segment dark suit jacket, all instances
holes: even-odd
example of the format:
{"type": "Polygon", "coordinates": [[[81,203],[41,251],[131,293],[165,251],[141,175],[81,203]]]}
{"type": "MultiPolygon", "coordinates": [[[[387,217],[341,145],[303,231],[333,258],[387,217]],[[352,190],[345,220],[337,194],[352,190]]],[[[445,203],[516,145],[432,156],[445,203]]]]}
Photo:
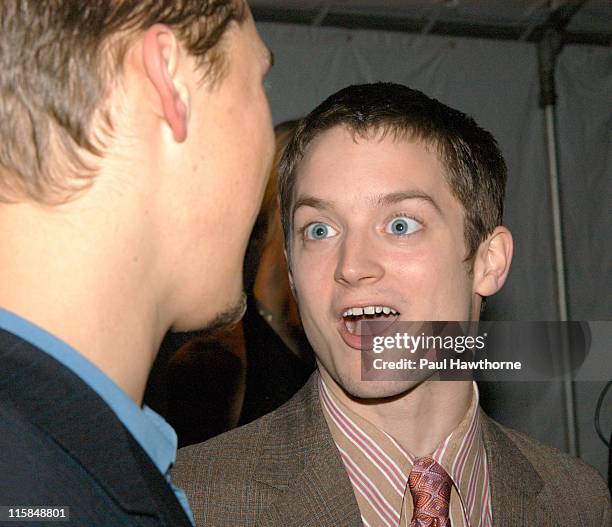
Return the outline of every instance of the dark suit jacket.
{"type": "Polygon", "coordinates": [[[50,356],[8,332],[0,330],[0,505],[9,506],[41,505],[70,507],[70,525],[93,527],[148,526],[178,526],[187,527],[191,525],[170,487],[146,454],[104,401],[78,377],[50,356]]]}
{"type": "MultiPolygon", "coordinates": [[[[274,412],[243,427],[214,438],[208,442],[181,449],[172,476],[180,486],[186,490],[198,526],[361,527],[361,519],[354,493],[320,407],[316,377],[314,377],[286,404],[274,412]]],[[[483,431],[491,480],[493,519],[495,527],[571,527],[611,527],[610,497],[604,482],[595,470],[582,462],[541,444],[517,432],[506,429],[483,414],[483,431]]]]}

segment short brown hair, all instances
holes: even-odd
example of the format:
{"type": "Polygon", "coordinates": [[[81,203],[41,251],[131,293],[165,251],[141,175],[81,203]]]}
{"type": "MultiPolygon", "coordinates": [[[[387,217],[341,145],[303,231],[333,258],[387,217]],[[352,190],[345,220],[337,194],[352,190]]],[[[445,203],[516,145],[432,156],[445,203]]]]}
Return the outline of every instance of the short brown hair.
{"type": "Polygon", "coordinates": [[[287,253],[290,254],[293,224],[294,193],[298,167],[309,145],[318,135],[336,126],[343,126],[359,137],[369,137],[375,133],[391,133],[398,137],[422,141],[435,147],[446,170],[446,178],[453,194],[465,208],[464,236],[467,248],[466,260],[471,260],[480,244],[502,221],[504,196],[507,173],[505,162],[493,136],[478,126],[472,118],[433,99],[420,92],[401,85],[389,83],[377,83],[347,87],[332,95],[303,119],[285,151],[279,167],[279,193],[281,205],[281,217],[287,253]]]}
{"type": "Polygon", "coordinates": [[[231,21],[241,22],[249,12],[243,0],[1,0],[0,5],[0,203],[30,199],[43,203],[64,202],[72,192],[88,186],[95,172],[79,155],[79,150],[100,156],[100,131],[92,131],[91,122],[98,111],[106,128],[112,131],[112,123],[105,103],[110,87],[121,71],[125,50],[134,36],[157,23],[165,24],[171,28],[187,51],[198,58],[206,79],[212,81],[222,73],[222,54],[215,48],[231,21]],[[53,153],[61,153],[62,166],[58,166],[59,156],[53,153]],[[68,166],[69,174],[58,174],[68,166]]]}

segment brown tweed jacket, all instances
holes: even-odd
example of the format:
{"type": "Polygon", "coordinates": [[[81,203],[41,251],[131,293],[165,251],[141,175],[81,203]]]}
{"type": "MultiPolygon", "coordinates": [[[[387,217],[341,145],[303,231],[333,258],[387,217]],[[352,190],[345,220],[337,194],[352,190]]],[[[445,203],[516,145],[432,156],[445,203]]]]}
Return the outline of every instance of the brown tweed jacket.
{"type": "MultiPolygon", "coordinates": [[[[245,426],[217,437],[205,443],[181,449],[173,473],[173,482],[186,491],[198,526],[265,527],[362,527],[360,515],[352,487],[327,426],[320,405],[315,374],[291,400],[277,410],[245,426]]],[[[483,414],[483,432],[491,479],[493,522],[496,527],[610,527],[612,523],[610,495],[602,479],[594,469],[581,461],[537,442],[520,433],[505,428],[483,414]]]]}

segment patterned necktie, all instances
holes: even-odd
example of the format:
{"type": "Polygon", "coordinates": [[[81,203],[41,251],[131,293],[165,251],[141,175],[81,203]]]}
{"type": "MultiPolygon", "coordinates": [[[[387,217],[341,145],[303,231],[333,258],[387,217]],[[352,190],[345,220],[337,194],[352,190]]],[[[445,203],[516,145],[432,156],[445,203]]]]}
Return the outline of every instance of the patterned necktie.
{"type": "Polygon", "coordinates": [[[409,477],[409,487],[413,498],[414,510],[410,527],[450,527],[449,508],[452,483],[450,477],[442,467],[430,457],[423,457],[416,460],[409,477]]]}

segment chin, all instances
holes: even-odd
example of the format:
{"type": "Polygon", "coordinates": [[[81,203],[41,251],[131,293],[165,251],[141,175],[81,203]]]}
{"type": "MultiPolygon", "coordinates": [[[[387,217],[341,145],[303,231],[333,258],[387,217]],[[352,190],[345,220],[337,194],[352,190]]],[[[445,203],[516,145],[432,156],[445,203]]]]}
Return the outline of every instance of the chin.
{"type": "Polygon", "coordinates": [[[245,314],[247,307],[247,303],[246,294],[241,290],[234,301],[223,309],[218,311],[216,315],[203,326],[202,331],[208,334],[213,334],[232,326],[239,322],[245,314]]]}
{"type": "Polygon", "coordinates": [[[214,333],[230,326],[240,321],[246,310],[246,296],[240,285],[232,292],[228,291],[214,295],[218,299],[223,299],[223,303],[219,302],[214,303],[207,302],[207,298],[199,298],[199,305],[193,305],[191,308],[185,309],[183,313],[173,325],[172,330],[179,332],[186,332],[195,331],[207,333],[214,333]]]}

